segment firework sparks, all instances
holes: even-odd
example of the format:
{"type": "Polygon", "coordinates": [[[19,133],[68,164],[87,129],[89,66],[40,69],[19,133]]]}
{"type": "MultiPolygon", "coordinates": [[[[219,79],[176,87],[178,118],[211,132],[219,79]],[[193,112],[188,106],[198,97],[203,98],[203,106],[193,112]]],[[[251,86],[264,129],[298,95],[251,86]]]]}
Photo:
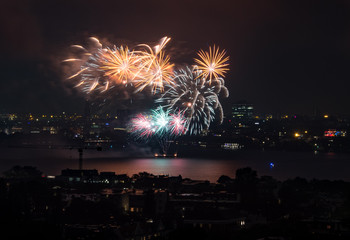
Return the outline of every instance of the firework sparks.
{"type": "Polygon", "coordinates": [[[189,132],[189,134],[199,134],[204,130],[208,128],[215,118],[222,124],[223,110],[218,97],[226,97],[230,94],[224,84],[223,78],[228,69],[228,57],[225,50],[220,51],[218,46],[210,47],[208,52],[202,50],[198,51],[198,58],[194,59],[197,65],[176,70],[169,57],[164,50],[171,38],[165,37],[160,40],[159,44],[153,47],[146,44],[139,44],[136,51],[125,46],[109,48],[102,45],[97,38],[90,38],[91,43],[89,49],[79,45],[71,45],[77,54],[62,62],[80,67],[67,78],[73,81],[78,80],[76,86],[86,93],[96,92],[101,93],[113,88],[119,91],[127,86],[133,89],[135,94],[143,91],[146,87],[150,87],[152,93],[162,92],[161,97],[155,101],[161,103],[165,110],[158,108],[148,115],[139,115],[131,121],[132,131],[143,138],[147,138],[155,135],[171,136],[179,135],[189,132]]]}
{"type": "Polygon", "coordinates": [[[185,133],[185,126],[186,120],[180,112],[176,114],[172,114],[169,109],[165,110],[161,107],[151,111],[151,114],[139,114],[131,120],[129,128],[131,131],[131,135],[137,140],[141,140],[147,142],[153,139],[153,140],[157,141],[162,149],[163,153],[167,154],[166,153],[173,139],[185,133]]]}
{"type": "Polygon", "coordinates": [[[150,117],[146,115],[140,114],[139,113],[136,117],[131,120],[131,130],[135,136],[138,136],[138,138],[147,138],[151,136],[155,133],[155,128],[154,130],[153,124],[150,117]]]}
{"type": "Polygon", "coordinates": [[[146,49],[143,51],[137,51],[140,55],[141,63],[140,72],[143,73],[139,75],[139,78],[135,79],[134,84],[137,89],[136,92],[141,91],[147,86],[152,85],[152,92],[155,94],[158,90],[162,92],[164,88],[164,82],[170,84],[172,83],[173,70],[174,64],[170,64],[170,57],[164,54],[163,49],[170,40],[168,37],[164,37],[159,45],[155,45],[154,50],[148,45],[144,44],[139,45],[139,47],[143,47],[146,49]]]}
{"type": "Polygon", "coordinates": [[[229,69],[226,67],[229,65],[227,62],[230,58],[225,56],[226,52],[225,50],[219,52],[219,47],[217,48],[216,49],[215,44],[213,48],[209,47],[209,52],[204,52],[206,51],[200,50],[198,53],[199,59],[194,59],[197,64],[198,64],[198,68],[201,72],[198,77],[202,77],[209,80],[209,85],[213,79],[217,79],[220,77],[218,76],[224,77],[224,75],[229,69]]]}
{"type": "Polygon", "coordinates": [[[162,135],[168,132],[168,124],[170,119],[169,116],[169,111],[164,111],[163,108],[160,107],[155,110],[152,110],[152,118],[153,124],[156,128],[156,132],[158,135],[162,135]]]}
{"type": "Polygon", "coordinates": [[[190,134],[200,134],[204,129],[208,129],[211,123],[215,118],[215,111],[219,111],[219,121],[221,124],[223,117],[222,107],[219,101],[219,95],[222,91],[224,97],[228,97],[228,91],[224,84],[224,80],[220,78],[213,80],[213,83],[211,84],[203,78],[199,78],[201,71],[195,68],[193,69],[187,67],[174,72],[175,75],[176,85],[167,85],[168,90],[158,99],[155,101],[162,104],[164,107],[169,109],[174,112],[180,111],[187,120],[186,128],[188,129],[190,134]]]}
{"type": "Polygon", "coordinates": [[[78,51],[75,53],[75,57],[67,59],[62,62],[67,63],[73,63],[72,68],[79,68],[76,72],[67,78],[68,79],[77,82],[75,86],[81,88],[82,91],[88,93],[95,90],[104,91],[109,85],[109,80],[104,76],[104,72],[99,69],[101,64],[100,57],[104,51],[101,44],[98,39],[94,38],[90,38],[90,47],[91,48],[87,49],[80,45],[72,45],[71,47],[78,51]]]}
{"type": "Polygon", "coordinates": [[[140,60],[140,58],[126,47],[121,46],[120,48],[108,49],[101,55],[100,60],[101,64],[100,69],[104,71],[104,75],[106,76],[117,84],[125,84],[129,81],[134,79],[137,75],[138,71],[137,64],[140,60]]]}
{"type": "Polygon", "coordinates": [[[152,86],[152,92],[155,94],[158,90],[163,91],[164,87],[164,83],[170,84],[172,81],[174,64],[170,63],[170,57],[164,53],[163,49],[170,40],[168,37],[165,37],[152,49],[149,45],[143,44],[138,45],[143,49],[137,51],[131,50],[126,46],[121,46],[118,48],[104,48],[97,38],[89,38],[95,47],[88,50],[79,45],[71,45],[74,48],[84,52],[79,57],[71,58],[62,61],[66,63],[71,62],[80,65],[79,70],[66,79],[73,79],[80,78],[80,82],[75,87],[81,87],[86,93],[96,90],[103,92],[116,85],[124,85],[128,83],[134,84],[136,88],[135,92],[139,92],[148,86],[152,86]]]}
{"type": "Polygon", "coordinates": [[[179,110],[177,114],[170,114],[171,118],[170,116],[169,126],[172,134],[177,136],[180,135],[184,134],[186,131],[187,120],[179,110]]]}

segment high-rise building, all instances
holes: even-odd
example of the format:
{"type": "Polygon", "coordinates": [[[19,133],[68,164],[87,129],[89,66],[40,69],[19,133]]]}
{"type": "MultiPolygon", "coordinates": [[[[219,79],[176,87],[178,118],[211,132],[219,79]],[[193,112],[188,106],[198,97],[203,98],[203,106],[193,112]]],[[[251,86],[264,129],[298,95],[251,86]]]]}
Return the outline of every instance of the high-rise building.
{"type": "Polygon", "coordinates": [[[89,133],[91,125],[91,104],[88,99],[87,101],[86,99],[84,109],[83,121],[84,119],[83,126],[83,136],[85,140],[86,140],[89,135],[89,133]]]}
{"type": "Polygon", "coordinates": [[[232,105],[232,120],[235,121],[242,121],[244,122],[252,120],[254,117],[254,108],[253,104],[245,102],[239,102],[232,105]]]}

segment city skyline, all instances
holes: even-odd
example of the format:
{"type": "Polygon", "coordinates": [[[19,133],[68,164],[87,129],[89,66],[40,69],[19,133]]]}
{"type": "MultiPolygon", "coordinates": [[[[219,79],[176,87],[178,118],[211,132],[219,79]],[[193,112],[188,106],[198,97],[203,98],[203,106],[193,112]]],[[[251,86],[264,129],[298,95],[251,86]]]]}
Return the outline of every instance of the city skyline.
{"type": "Polygon", "coordinates": [[[350,1],[266,0],[262,1],[242,0],[180,0],[176,1],[142,0],[13,0],[0,2],[0,207],[1,239],[100,240],[248,239],[329,240],[348,240],[350,235],[350,88],[350,1]]]}
{"type": "Polygon", "coordinates": [[[230,104],[243,99],[253,103],[261,112],[293,112],[299,114],[312,114],[315,109],[328,114],[349,114],[350,96],[346,93],[349,86],[347,66],[350,58],[349,43],[350,19],[347,13],[350,6],[344,1],[314,3],[301,1],[287,2],[273,1],[261,3],[252,3],[244,1],[219,1],[214,5],[209,2],[183,2],[158,4],[154,2],[115,3],[107,1],[98,4],[91,1],[79,1],[71,2],[53,1],[49,2],[14,1],[10,3],[5,3],[0,14],[5,18],[0,27],[2,35],[1,51],[3,55],[1,62],[3,76],[1,81],[0,100],[0,111],[5,112],[78,112],[84,109],[84,96],[69,87],[63,78],[61,61],[67,57],[69,45],[86,42],[88,37],[93,36],[119,44],[124,43],[155,42],[163,36],[170,36],[172,40],[167,47],[170,52],[171,60],[178,64],[191,62],[196,52],[216,43],[226,49],[230,59],[229,71],[225,83],[230,92],[230,98],[221,100],[225,111],[230,113],[230,104]]]}

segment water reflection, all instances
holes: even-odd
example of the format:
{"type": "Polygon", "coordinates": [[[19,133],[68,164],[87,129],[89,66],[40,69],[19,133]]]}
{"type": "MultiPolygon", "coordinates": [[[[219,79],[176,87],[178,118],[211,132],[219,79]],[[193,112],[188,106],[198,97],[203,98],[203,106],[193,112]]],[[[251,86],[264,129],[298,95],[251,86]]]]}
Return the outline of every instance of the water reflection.
{"type": "MultiPolygon", "coordinates": [[[[99,171],[112,171],[118,174],[127,174],[130,176],[136,173],[145,171],[154,174],[167,174],[171,176],[176,176],[181,175],[183,178],[188,177],[194,179],[208,180],[214,182],[222,175],[234,177],[237,169],[245,167],[250,167],[257,171],[259,176],[266,175],[272,176],[280,180],[297,177],[335,180],[342,179],[350,182],[350,175],[347,173],[350,168],[350,154],[329,154],[319,153],[316,155],[312,152],[308,153],[288,152],[266,152],[242,152],[233,156],[232,159],[167,158],[121,158],[116,155],[105,156],[103,157],[84,155],[84,160],[83,167],[86,169],[96,169],[99,171]]],[[[34,166],[48,175],[59,175],[62,169],[71,168],[75,169],[78,168],[78,156],[70,152],[60,152],[49,150],[46,152],[38,150],[27,150],[21,153],[17,151],[4,153],[0,157],[0,173],[5,171],[16,165],[29,165],[34,166]]]]}

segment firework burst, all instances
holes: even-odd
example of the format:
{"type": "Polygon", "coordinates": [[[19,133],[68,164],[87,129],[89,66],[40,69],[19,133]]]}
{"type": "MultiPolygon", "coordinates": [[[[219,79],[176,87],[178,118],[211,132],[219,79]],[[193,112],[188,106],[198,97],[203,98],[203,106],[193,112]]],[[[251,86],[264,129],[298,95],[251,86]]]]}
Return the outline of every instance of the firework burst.
{"type": "Polygon", "coordinates": [[[169,110],[164,111],[162,107],[160,107],[155,110],[152,110],[152,119],[153,125],[154,125],[156,130],[155,130],[158,135],[159,136],[167,134],[169,129],[169,120],[170,122],[169,110]]]}
{"type": "Polygon", "coordinates": [[[83,92],[88,93],[93,91],[100,92],[106,91],[110,86],[110,80],[105,76],[105,72],[101,69],[101,57],[106,51],[106,49],[102,49],[102,45],[97,38],[89,38],[91,47],[87,49],[80,45],[72,45],[71,47],[76,50],[75,57],[64,60],[63,62],[69,63],[73,63],[72,68],[78,69],[74,74],[70,75],[67,79],[74,81],[76,83],[75,87],[79,87],[83,92]]]}
{"type": "Polygon", "coordinates": [[[119,85],[125,85],[129,83],[136,87],[136,92],[140,92],[148,86],[151,86],[154,94],[158,91],[163,91],[164,87],[164,83],[171,84],[173,77],[173,70],[174,64],[170,63],[170,58],[163,50],[171,38],[165,37],[161,39],[160,43],[153,48],[145,44],[137,45],[142,50],[131,50],[126,46],[115,47],[113,48],[103,47],[97,38],[89,38],[95,47],[87,49],[79,45],[72,45],[72,48],[76,49],[83,53],[78,56],[64,60],[65,63],[73,63],[78,66],[78,70],[68,77],[69,80],[80,79],[76,86],[82,89],[82,91],[88,93],[93,92],[102,92],[119,85]]]}
{"type": "Polygon", "coordinates": [[[121,46],[118,48],[114,47],[114,49],[112,50],[108,48],[100,55],[100,65],[99,69],[104,71],[104,76],[108,77],[109,79],[117,84],[125,84],[137,77],[138,69],[138,63],[140,62],[140,58],[132,51],[129,51],[128,47],[121,46]]]}
{"type": "Polygon", "coordinates": [[[140,61],[141,63],[139,67],[140,69],[138,78],[135,78],[134,84],[137,92],[141,91],[147,86],[152,86],[152,92],[155,94],[158,90],[162,92],[164,88],[164,82],[168,84],[172,83],[173,70],[174,64],[170,64],[170,57],[164,53],[163,49],[170,40],[167,36],[161,39],[160,44],[155,46],[153,50],[149,45],[143,44],[138,45],[145,49],[142,51],[137,51],[140,57],[140,61]]]}
{"type": "Polygon", "coordinates": [[[181,135],[186,133],[186,130],[187,120],[181,112],[179,110],[177,114],[170,114],[171,117],[169,122],[169,126],[171,130],[171,133],[176,136],[181,135]]]}
{"type": "Polygon", "coordinates": [[[209,47],[209,52],[204,52],[206,51],[200,50],[198,53],[199,59],[194,59],[198,66],[197,66],[199,71],[201,71],[201,72],[198,76],[198,77],[202,77],[209,80],[209,85],[213,79],[218,79],[220,76],[224,78],[224,74],[229,70],[227,67],[229,65],[227,62],[230,58],[225,56],[226,52],[225,50],[221,51],[220,53],[219,48],[218,46],[216,49],[215,44],[213,48],[209,47]]]}
{"type": "Polygon", "coordinates": [[[219,115],[219,122],[222,123],[223,117],[223,112],[222,107],[219,101],[219,93],[226,97],[228,96],[228,91],[224,84],[224,80],[221,78],[214,79],[211,83],[204,78],[200,78],[201,71],[196,68],[191,68],[187,67],[174,72],[174,80],[176,81],[176,85],[167,85],[167,89],[163,95],[155,101],[162,104],[164,107],[169,109],[174,112],[180,111],[184,116],[187,119],[186,126],[190,134],[200,134],[204,129],[208,129],[211,123],[215,118],[215,112],[217,111],[219,115]]]}
{"type": "Polygon", "coordinates": [[[103,92],[111,89],[115,89],[113,96],[120,95],[122,90],[129,98],[130,94],[125,89],[132,90],[134,94],[138,94],[145,89],[150,89],[153,94],[161,92],[160,96],[157,100],[163,107],[152,111],[149,115],[138,115],[131,122],[133,134],[144,138],[166,136],[167,138],[185,133],[194,134],[199,134],[204,130],[208,129],[211,123],[216,119],[222,124],[223,112],[219,97],[226,97],[230,94],[225,86],[223,77],[228,70],[228,57],[225,50],[220,51],[219,47],[209,47],[209,51],[200,50],[194,60],[197,65],[176,70],[169,57],[164,50],[170,40],[167,36],[160,40],[159,44],[153,47],[146,44],[140,44],[134,49],[124,46],[108,48],[102,45],[97,38],[90,38],[90,48],[85,48],[80,45],[72,45],[76,55],[63,61],[68,64],[75,65],[75,70],[67,79],[77,82],[76,87],[87,93],[98,93],[94,96],[105,96],[103,92]]]}
{"type": "Polygon", "coordinates": [[[156,108],[158,109],[152,110],[150,114],[139,114],[135,117],[131,119],[129,126],[130,131],[134,139],[143,141],[147,142],[153,140],[157,141],[162,149],[163,153],[166,153],[172,141],[172,140],[185,133],[185,127],[184,127],[186,120],[180,112],[176,114],[172,114],[169,109],[165,110],[161,107],[156,108]]]}
{"type": "Polygon", "coordinates": [[[155,129],[150,116],[142,114],[139,114],[131,120],[131,125],[130,125],[133,135],[136,136],[137,139],[146,139],[150,137],[155,133],[155,129]]]}

